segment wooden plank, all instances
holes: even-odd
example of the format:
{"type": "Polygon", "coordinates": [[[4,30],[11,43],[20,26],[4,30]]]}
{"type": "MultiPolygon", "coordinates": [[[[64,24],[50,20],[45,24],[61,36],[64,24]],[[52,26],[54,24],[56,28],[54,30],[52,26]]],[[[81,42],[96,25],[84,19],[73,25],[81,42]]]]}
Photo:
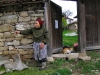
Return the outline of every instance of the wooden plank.
{"type": "Polygon", "coordinates": [[[90,47],[86,47],[86,50],[100,50],[100,46],[92,46],[90,47]]]}
{"type": "Polygon", "coordinates": [[[53,54],[52,57],[55,58],[64,58],[73,59],[77,59],[79,57],[79,53],[72,53],[70,54],[53,54]]]}
{"type": "Polygon", "coordinates": [[[15,46],[15,48],[27,49],[31,49],[30,48],[32,49],[33,48],[32,45],[27,45],[25,46],[15,46]]]}
{"type": "Polygon", "coordinates": [[[50,0],[49,0],[45,2],[45,25],[48,31],[48,34],[49,40],[47,53],[50,58],[52,55],[52,32],[51,25],[52,27],[51,21],[51,17],[50,4],[50,0]]]}
{"type": "Polygon", "coordinates": [[[85,8],[84,4],[81,3],[81,0],[78,0],[78,33],[79,31],[78,38],[79,48],[80,52],[85,53],[86,51],[85,52],[86,44],[86,39],[85,26],[85,8]]]}
{"type": "MultiPolygon", "coordinates": [[[[35,1],[33,2],[22,2],[21,4],[33,4],[36,3],[34,4],[39,3],[43,3],[45,1],[35,1]]],[[[18,5],[21,3],[10,3],[8,4],[0,4],[0,6],[10,6],[14,5],[18,5]]]]}
{"type": "Polygon", "coordinates": [[[61,21],[62,17],[62,11],[61,10],[62,8],[53,2],[51,2],[51,14],[52,18],[51,16],[52,29],[52,46],[53,50],[57,48],[63,47],[62,46],[62,24],[61,26],[62,23],[62,19],[61,21]],[[55,24],[55,20],[58,21],[58,27],[56,29],[55,24]]]}
{"type": "Polygon", "coordinates": [[[52,53],[58,53],[60,50],[60,52],[64,49],[62,47],[60,48],[53,49],[52,53]]]}

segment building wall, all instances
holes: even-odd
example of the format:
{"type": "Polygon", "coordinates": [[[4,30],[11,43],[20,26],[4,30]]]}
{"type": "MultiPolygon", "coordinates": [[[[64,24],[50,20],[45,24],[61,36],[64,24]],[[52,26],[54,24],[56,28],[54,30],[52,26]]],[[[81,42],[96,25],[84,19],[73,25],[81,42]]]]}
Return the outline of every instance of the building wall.
{"type": "Polygon", "coordinates": [[[34,24],[34,20],[35,22],[36,18],[41,17],[42,20],[44,20],[44,10],[38,9],[32,10],[33,7],[29,7],[30,10],[26,11],[16,12],[15,11],[9,12],[4,12],[0,13],[0,55],[2,55],[10,57],[15,54],[19,54],[18,53],[20,54],[22,59],[34,58],[33,57],[33,51],[32,46],[33,40],[31,35],[27,35],[17,34],[19,35],[14,34],[14,31],[17,30],[24,30],[32,28],[34,24]]]}

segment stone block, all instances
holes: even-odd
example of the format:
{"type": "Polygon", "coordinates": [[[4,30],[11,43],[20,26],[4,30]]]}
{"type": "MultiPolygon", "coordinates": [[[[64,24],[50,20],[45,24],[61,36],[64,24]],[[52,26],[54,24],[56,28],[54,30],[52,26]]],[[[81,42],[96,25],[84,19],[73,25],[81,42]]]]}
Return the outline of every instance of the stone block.
{"type": "Polygon", "coordinates": [[[13,38],[16,40],[21,40],[21,38],[13,38]]]}
{"type": "Polygon", "coordinates": [[[30,55],[34,53],[33,48],[32,50],[28,50],[28,54],[30,54],[30,55]]]}
{"type": "Polygon", "coordinates": [[[4,50],[2,54],[4,55],[8,55],[9,53],[10,52],[6,50],[5,52],[4,50]]]}
{"type": "Polygon", "coordinates": [[[44,21],[44,18],[42,16],[41,20],[44,21]]]}
{"type": "Polygon", "coordinates": [[[32,9],[28,11],[28,14],[34,14],[36,12],[32,11],[32,9]]]}
{"type": "Polygon", "coordinates": [[[23,58],[29,59],[27,58],[33,58],[33,55],[23,55],[23,58]]]}
{"type": "Polygon", "coordinates": [[[20,49],[33,49],[32,45],[31,45],[27,44],[29,45],[19,46],[15,46],[15,48],[20,49]]]}
{"type": "Polygon", "coordinates": [[[26,38],[28,39],[32,39],[34,37],[31,35],[27,35],[26,38]]]}
{"type": "Polygon", "coordinates": [[[4,54],[2,53],[4,52],[0,51],[0,55],[4,54]]]}
{"type": "Polygon", "coordinates": [[[22,17],[27,17],[28,16],[28,12],[26,11],[22,11],[24,12],[19,12],[19,15],[22,17]]]}
{"type": "Polygon", "coordinates": [[[4,42],[0,42],[0,47],[4,46],[4,42]]]}
{"type": "Polygon", "coordinates": [[[91,57],[86,55],[86,53],[79,53],[78,59],[85,61],[86,60],[91,60],[91,57]]]}
{"type": "Polygon", "coordinates": [[[34,42],[33,41],[32,39],[28,39],[24,38],[21,40],[21,44],[26,45],[34,42]]]}
{"type": "Polygon", "coordinates": [[[0,13],[0,17],[3,16],[3,13],[0,13]]]}
{"type": "Polygon", "coordinates": [[[36,17],[40,17],[41,16],[42,18],[43,14],[31,14],[31,16],[36,17]]]}
{"type": "Polygon", "coordinates": [[[45,11],[43,10],[37,10],[38,13],[43,13],[45,11]]]}
{"type": "Polygon", "coordinates": [[[3,25],[1,27],[0,25],[0,30],[1,34],[3,32],[8,32],[13,30],[13,26],[9,25],[3,25]]]}
{"type": "Polygon", "coordinates": [[[14,45],[13,42],[5,42],[6,47],[7,46],[12,45],[14,45]]]}
{"type": "Polygon", "coordinates": [[[3,38],[4,37],[4,33],[0,33],[0,38],[3,38]]]}
{"type": "Polygon", "coordinates": [[[3,42],[7,39],[0,39],[0,42],[3,42]]]}
{"type": "Polygon", "coordinates": [[[16,30],[23,30],[30,29],[30,25],[27,23],[17,23],[16,26],[16,30]]]}
{"type": "Polygon", "coordinates": [[[9,37],[14,38],[15,37],[15,33],[13,32],[11,32],[11,36],[9,37]]]}
{"type": "Polygon", "coordinates": [[[34,21],[38,18],[36,17],[31,17],[31,20],[34,21]]]}
{"type": "Polygon", "coordinates": [[[3,32],[3,29],[0,25],[0,33],[3,32]]]}
{"type": "Polygon", "coordinates": [[[7,38],[11,37],[11,33],[9,32],[5,32],[4,35],[5,38],[7,38]]]}
{"type": "Polygon", "coordinates": [[[20,51],[24,51],[24,49],[20,49],[22,48],[18,49],[20,48],[15,49],[19,52],[20,51]]]}
{"type": "Polygon", "coordinates": [[[69,54],[53,54],[52,57],[57,58],[68,58],[69,60],[72,59],[77,59],[79,55],[79,53],[73,53],[69,54]]]}
{"type": "Polygon", "coordinates": [[[20,41],[16,40],[13,41],[14,46],[19,46],[20,45],[20,41]]]}
{"type": "Polygon", "coordinates": [[[8,38],[7,37],[6,42],[10,42],[16,39],[12,38],[8,38]]]}
{"type": "Polygon", "coordinates": [[[20,34],[18,34],[14,36],[17,38],[22,38],[24,36],[20,34]]]}
{"type": "Polygon", "coordinates": [[[2,16],[1,15],[0,20],[3,20],[3,22],[6,18],[6,16],[2,16]]]}
{"type": "Polygon", "coordinates": [[[0,20],[0,24],[3,24],[4,22],[4,20],[0,20]]]}
{"type": "Polygon", "coordinates": [[[4,12],[5,17],[7,15],[13,15],[13,12],[6,12],[8,13],[4,12]]]}
{"type": "Polygon", "coordinates": [[[15,50],[14,46],[9,46],[9,50],[15,50]]]}
{"type": "Polygon", "coordinates": [[[17,19],[15,18],[13,19],[7,19],[6,18],[5,23],[10,23],[8,24],[12,23],[16,23],[17,21],[17,19]]]}
{"type": "Polygon", "coordinates": [[[20,51],[19,49],[19,54],[23,55],[28,54],[28,51],[26,50],[22,50],[20,51]]]}
{"type": "Polygon", "coordinates": [[[79,53],[73,53],[69,54],[66,54],[68,59],[70,60],[71,59],[77,59],[79,55],[79,53]]]}
{"type": "Polygon", "coordinates": [[[19,17],[18,22],[26,22],[31,20],[30,17],[19,17]]]}
{"type": "MultiPolygon", "coordinates": [[[[33,20],[28,23],[33,24],[36,22],[34,21],[33,20]]],[[[34,20],[35,20],[35,19],[34,18],[34,20]]]]}
{"type": "Polygon", "coordinates": [[[54,62],[54,58],[52,57],[47,57],[47,61],[50,62],[54,62]]]}
{"type": "Polygon", "coordinates": [[[16,50],[10,50],[9,53],[9,55],[18,54],[18,51],[16,50]]]}
{"type": "Polygon", "coordinates": [[[89,56],[79,56],[78,58],[84,61],[89,60],[91,60],[91,57],[89,56]]]}
{"type": "Polygon", "coordinates": [[[5,47],[0,47],[0,51],[8,50],[8,47],[4,46],[5,47]]]}
{"type": "Polygon", "coordinates": [[[67,57],[66,54],[53,54],[52,57],[55,58],[66,58],[67,57]]]}
{"type": "Polygon", "coordinates": [[[9,15],[4,17],[7,19],[17,19],[19,17],[16,15],[9,15]]]}
{"type": "Polygon", "coordinates": [[[19,14],[17,12],[13,11],[13,14],[15,15],[19,14]]]}

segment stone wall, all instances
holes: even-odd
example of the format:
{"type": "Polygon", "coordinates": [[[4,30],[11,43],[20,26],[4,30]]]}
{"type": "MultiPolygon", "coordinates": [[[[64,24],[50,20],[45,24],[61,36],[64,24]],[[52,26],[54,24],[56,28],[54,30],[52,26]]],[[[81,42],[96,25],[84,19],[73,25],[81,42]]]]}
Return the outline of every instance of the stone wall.
{"type": "Polygon", "coordinates": [[[40,10],[36,9],[38,10],[33,11],[35,10],[24,11],[18,12],[13,12],[15,11],[11,12],[6,12],[0,13],[0,55],[2,55],[10,57],[15,54],[19,54],[18,53],[20,54],[22,59],[34,58],[33,57],[33,51],[32,46],[33,40],[31,35],[27,35],[17,34],[19,35],[14,34],[14,31],[17,30],[24,30],[32,28],[34,25],[34,21],[35,21],[37,17],[41,17],[42,20],[44,20],[44,10],[40,10]]]}

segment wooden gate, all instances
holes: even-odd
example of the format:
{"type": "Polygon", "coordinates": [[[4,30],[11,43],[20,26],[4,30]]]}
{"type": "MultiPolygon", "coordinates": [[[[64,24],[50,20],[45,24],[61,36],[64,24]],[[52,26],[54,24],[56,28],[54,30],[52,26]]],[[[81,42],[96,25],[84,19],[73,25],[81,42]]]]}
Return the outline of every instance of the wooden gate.
{"type": "Polygon", "coordinates": [[[89,50],[94,49],[100,49],[99,45],[100,47],[100,0],[90,0],[92,1],[88,0],[85,0],[85,14],[86,28],[86,46],[88,50],[91,49],[89,50]]]}

